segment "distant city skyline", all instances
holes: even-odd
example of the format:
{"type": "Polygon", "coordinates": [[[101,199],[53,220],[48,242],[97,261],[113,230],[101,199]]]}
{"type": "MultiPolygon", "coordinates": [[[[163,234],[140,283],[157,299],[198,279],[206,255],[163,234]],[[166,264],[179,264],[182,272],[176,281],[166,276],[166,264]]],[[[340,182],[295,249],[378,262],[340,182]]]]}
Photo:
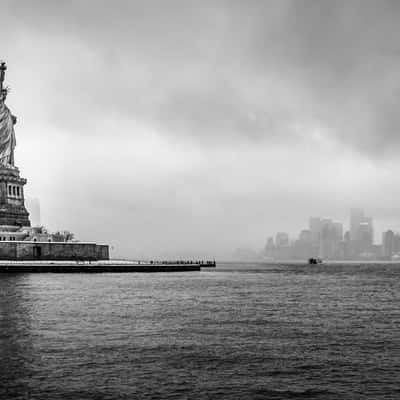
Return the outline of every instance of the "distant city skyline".
{"type": "Polygon", "coordinates": [[[295,216],[295,220],[293,222],[289,221],[285,221],[286,228],[279,229],[279,225],[276,229],[266,229],[266,237],[272,236],[279,231],[288,232],[291,238],[296,237],[302,230],[305,224],[307,225],[312,215],[316,216],[323,219],[330,219],[337,222],[342,223],[344,232],[350,229],[350,210],[353,208],[363,209],[367,214],[372,216],[374,228],[374,243],[379,243],[381,240],[381,233],[391,228],[394,232],[400,232],[400,220],[395,219],[385,216],[376,217],[373,211],[368,208],[364,208],[359,206],[357,207],[350,207],[347,211],[342,213],[336,212],[332,215],[328,212],[324,213],[316,213],[307,215],[305,214],[295,216]]]}
{"type": "Polygon", "coordinates": [[[280,231],[268,237],[264,250],[264,255],[273,259],[303,259],[309,257],[319,257],[334,260],[346,260],[369,259],[373,260],[384,259],[390,259],[394,257],[400,257],[400,233],[390,228],[376,234],[373,217],[366,215],[363,208],[351,208],[349,215],[348,227],[340,221],[336,221],[331,218],[315,216],[310,217],[308,226],[292,237],[288,232],[280,231]],[[381,237],[379,241],[375,239],[377,235],[381,237]]]}

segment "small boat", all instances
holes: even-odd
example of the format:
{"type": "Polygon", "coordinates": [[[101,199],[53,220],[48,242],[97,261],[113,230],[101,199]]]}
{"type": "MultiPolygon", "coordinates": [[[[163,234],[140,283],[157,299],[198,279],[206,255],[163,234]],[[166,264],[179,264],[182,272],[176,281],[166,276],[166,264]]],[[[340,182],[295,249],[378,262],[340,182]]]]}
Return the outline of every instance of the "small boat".
{"type": "Polygon", "coordinates": [[[311,258],[308,260],[308,264],[312,265],[313,264],[321,264],[323,263],[322,259],[318,258],[311,258]]]}

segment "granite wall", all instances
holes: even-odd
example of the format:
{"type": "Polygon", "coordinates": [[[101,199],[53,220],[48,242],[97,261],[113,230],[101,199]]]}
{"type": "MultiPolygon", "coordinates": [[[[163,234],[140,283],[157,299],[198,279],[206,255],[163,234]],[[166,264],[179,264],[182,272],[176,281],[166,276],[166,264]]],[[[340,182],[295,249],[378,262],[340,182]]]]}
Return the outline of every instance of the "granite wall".
{"type": "Polygon", "coordinates": [[[15,241],[2,241],[0,244],[0,260],[65,260],[73,261],[104,260],[109,260],[109,249],[108,245],[98,245],[94,243],[72,243],[68,242],[64,243],[56,242],[37,242],[15,241]]]}

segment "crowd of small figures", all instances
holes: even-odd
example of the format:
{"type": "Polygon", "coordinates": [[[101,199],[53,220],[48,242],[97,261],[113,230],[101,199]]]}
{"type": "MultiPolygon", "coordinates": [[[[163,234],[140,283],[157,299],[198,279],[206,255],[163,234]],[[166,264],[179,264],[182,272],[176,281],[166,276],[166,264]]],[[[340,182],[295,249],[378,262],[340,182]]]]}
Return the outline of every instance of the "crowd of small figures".
{"type": "Polygon", "coordinates": [[[140,261],[137,263],[142,264],[149,264],[154,265],[152,264],[163,265],[198,265],[211,267],[215,267],[217,265],[216,264],[215,260],[211,261],[207,260],[206,261],[198,260],[196,261],[188,260],[162,261],[157,261],[152,260],[148,261],[140,261]]]}

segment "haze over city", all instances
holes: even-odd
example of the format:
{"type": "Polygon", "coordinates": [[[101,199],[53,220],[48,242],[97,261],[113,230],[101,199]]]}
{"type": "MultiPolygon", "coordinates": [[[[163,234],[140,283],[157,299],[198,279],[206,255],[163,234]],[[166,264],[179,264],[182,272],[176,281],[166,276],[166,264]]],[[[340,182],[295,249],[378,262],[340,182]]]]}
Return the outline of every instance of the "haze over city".
{"type": "Polygon", "coordinates": [[[116,256],[153,257],[191,255],[229,257],[237,247],[263,248],[268,237],[281,230],[296,236],[312,215],[328,216],[338,221],[348,221],[350,207],[363,207],[374,219],[375,235],[389,228],[400,232],[399,194],[400,190],[399,135],[400,78],[398,33],[399,1],[245,1],[114,1],[112,9],[106,1],[7,1],[2,2],[1,56],[9,66],[7,80],[12,90],[6,102],[18,118],[16,160],[28,183],[25,196],[41,199],[41,222],[51,229],[69,229],[80,239],[109,242],[116,256]]]}

